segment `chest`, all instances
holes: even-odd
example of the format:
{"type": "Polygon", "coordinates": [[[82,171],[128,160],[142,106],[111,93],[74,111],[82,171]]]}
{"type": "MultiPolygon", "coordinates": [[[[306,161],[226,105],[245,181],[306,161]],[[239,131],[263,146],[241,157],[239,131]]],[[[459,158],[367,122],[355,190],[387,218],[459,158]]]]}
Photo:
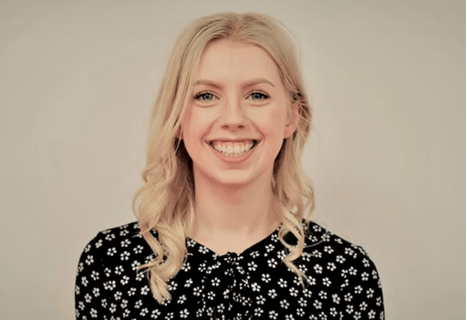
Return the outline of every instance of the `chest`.
{"type": "Polygon", "coordinates": [[[114,281],[116,285],[106,302],[117,316],[141,319],[179,319],[183,318],[218,319],[287,319],[307,319],[312,315],[324,312],[328,314],[337,308],[336,295],[341,284],[336,270],[328,268],[327,261],[316,257],[311,257],[306,260],[298,259],[295,265],[309,277],[306,286],[301,285],[298,275],[288,268],[281,259],[286,255],[285,250],[272,250],[253,251],[246,256],[230,253],[223,256],[213,256],[209,250],[200,246],[192,249],[178,274],[168,282],[168,287],[173,299],[162,304],[158,304],[151,295],[148,277],[140,273],[122,283],[121,278],[110,275],[108,281],[114,281]]]}

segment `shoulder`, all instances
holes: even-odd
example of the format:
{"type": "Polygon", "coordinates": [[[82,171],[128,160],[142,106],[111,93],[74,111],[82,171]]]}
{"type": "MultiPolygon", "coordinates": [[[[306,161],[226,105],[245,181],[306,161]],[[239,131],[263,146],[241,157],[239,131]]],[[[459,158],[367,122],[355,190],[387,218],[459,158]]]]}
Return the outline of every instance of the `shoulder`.
{"type": "Polygon", "coordinates": [[[328,246],[335,250],[338,254],[352,258],[363,257],[368,257],[367,253],[363,247],[352,242],[334,233],[315,222],[303,220],[303,225],[305,229],[305,248],[312,248],[314,247],[322,249],[326,248],[328,246]]]}
{"type": "Polygon", "coordinates": [[[106,229],[100,231],[89,241],[84,250],[86,252],[97,249],[107,248],[112,246],[116,244],[121,241],[131,241],[131,239],[136,237],[140,237],[140,230],[139,226],[137,222],[132,222],[123,225],[106,229]]]}
{"type": "MultiPolygon", "coordinates": [[[[86,265],[87,262],[92,263],[93,261],[98,262],[103,265],[119,261],[126,261],[138,257],[144,256],[144,258],[152,254],[152,250],[141,235],[139,225],[137,221],[99,231],[85,246],[80,259],[80,263],[86,265]]],[[[152,234],[156,236],[156,231],[152,234]]]]}
{"type": "Polygon", "coordinates": [[[138,222],[134,221],[129,223],[114,227],[102,230],[98,232],[97,237],[99,237],[105,241],[111,243],[119,241],[131,240],[133,238],[141,238],[140,232],[140,228],[138,222]]]}
{"type": "Polygon", "coordinates": [[[343,313],[351,315],[353,313],[355,318],[360,318],[362,314],[368,315],[369,319],[377,316],[384,320],[384,313],[383,294],[381,280],[375,264],[366,251],[362,246],[355,244],[333,233],[314,222],[309,222],[306,229],[306,236],[304,252],[306,254],[301,258],[309,262],[313,269],[310,276],[317,278],[318,274],[329,283],[336,281],[338,282],[340,295],[333,297],[335,303],[341,302],[341,306],[346,309],[343,313]]]}
{"type": "Polygon", "coordinates": [[[333,233],[314,221],[304,221],[305,232],[305,241],[304,252],[312,256],[320,259],[328,265],[335,266],[336,269],[341,270],[344,277],[348,274],[352,275],[358,273],[364,278],[372,277],[379,280],[379,278],[375,263],[370,257],[366,250],[360,245],[351,242],[338,235],[333,233]]]}

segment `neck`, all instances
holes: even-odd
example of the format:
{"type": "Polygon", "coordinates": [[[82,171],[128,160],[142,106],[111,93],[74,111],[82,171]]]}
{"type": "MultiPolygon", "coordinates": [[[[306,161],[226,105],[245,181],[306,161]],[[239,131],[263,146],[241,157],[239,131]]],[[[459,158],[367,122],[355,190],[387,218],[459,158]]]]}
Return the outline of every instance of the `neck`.
{"type": "Polygon", "coordinates": [[[271,233],[279,224],[281,220],[277,212],[275,198],[272,191],[271,179],[259,178],[246,185],[240,186],[232,186],[216,184],[202,177],[195,177],[195,203],[194,205],[195,217],[193,226],[190,232],[190,237],[196,240],[207,244],[214,242],[229,241],[235,239],[242,239],[252,242],[262,239],[271,233]]]}

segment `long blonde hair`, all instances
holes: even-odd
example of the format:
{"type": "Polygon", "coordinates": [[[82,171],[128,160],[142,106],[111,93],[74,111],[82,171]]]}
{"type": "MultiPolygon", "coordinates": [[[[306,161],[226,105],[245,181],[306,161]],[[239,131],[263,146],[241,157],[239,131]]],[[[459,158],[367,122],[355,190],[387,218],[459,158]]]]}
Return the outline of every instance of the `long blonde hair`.
{"type": "MultiPolygon", "coordinates": [[[[287,28],[274,18],[258,13],[236,13],[227,12],[213,14],[194,20],[178,37],[172,49],[167,66],[159,88],[149,123],[146,166],[142,173],[144,184],[136,193],[133,200],[133,210],[139,221],[141,234],[152,249],[156,258],[142,267],[150,273],[150,285],[154,298],[160,303],[171,298],[167,283],[182,267],[187,253],[186,242],[186,232],[193,222],[194,216],[194,180],[192,162],[183,144],[177,137],[190,96],[202,53],[207,44],[218,39],[225,39],[259,46],[266,51],[277,65],[282,80],[291,102],[299,105],[299,120],[296,124],[297,129],[291,137],[285,139],[278,156],[275,160],[271,187],[282,216],[282,223],[279,233],[279,239],[290,251],[283,260],[286,265],[300,276],[302,283],[306,276],[292,263],[303,253],[305,235],[302,220],[306,211],[310,216],[314,208],[314,198],[313,185],[301,168],[301,159],[306,141],[311,129],[312,109],[308,101],[295,47],[287,32],[287,28]],[[297,245],[291,245],[284,240],[284,236],[291,231],[298,240],[297,245]]],[[[292,108],[287,113],[292,120],[292,108]]]]}

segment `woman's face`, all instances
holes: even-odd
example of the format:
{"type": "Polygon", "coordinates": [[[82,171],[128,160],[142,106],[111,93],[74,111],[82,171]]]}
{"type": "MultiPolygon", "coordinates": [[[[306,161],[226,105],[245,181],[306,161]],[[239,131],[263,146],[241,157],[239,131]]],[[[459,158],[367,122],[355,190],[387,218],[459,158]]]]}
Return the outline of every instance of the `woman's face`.
{"type": "Polygon", "coordinates": [[[248,184],[256,179],[271,179],[274,162],[285,139],[297,129],[287,117],[287,109],[291,107],[286,91],[282,84],[278,68],[266,52],[258,46],[224,40],[219,40],[209,44],[202,55],[194,87],[182,126],[182,136],[186,149],[192,160],[195,179],[209,180],[217,184],[240,187],[248,184]]]}

